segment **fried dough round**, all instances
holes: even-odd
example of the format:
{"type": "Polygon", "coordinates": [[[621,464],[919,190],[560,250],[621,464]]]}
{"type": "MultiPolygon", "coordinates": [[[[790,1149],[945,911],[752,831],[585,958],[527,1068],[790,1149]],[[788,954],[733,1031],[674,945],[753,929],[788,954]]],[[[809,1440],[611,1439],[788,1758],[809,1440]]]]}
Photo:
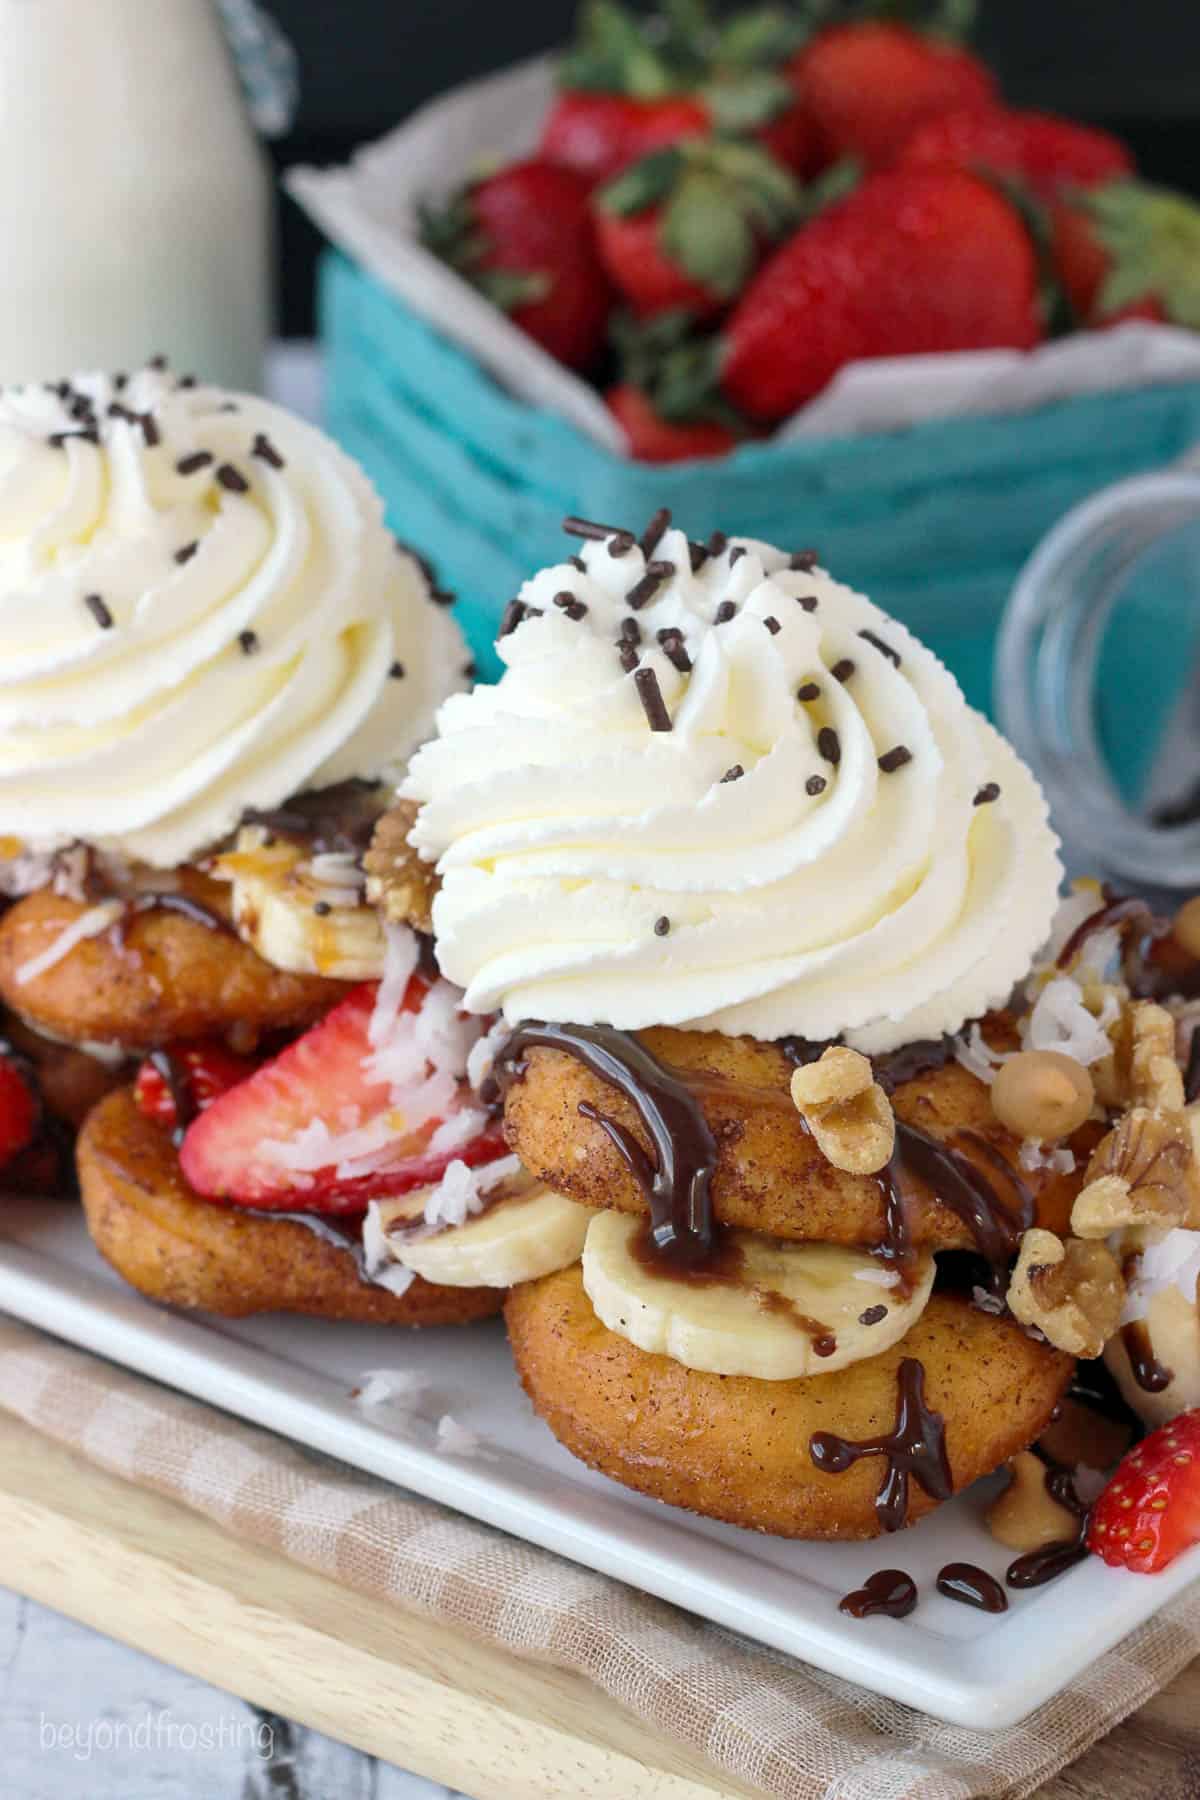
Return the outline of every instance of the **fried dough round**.
{"type": "Polygon", "coordinates": [[[77,1142],[77,1166],[88,1228],[98,1249],[123,1278],[154,1301],[236,1317],[262,1312],[293,1312],[337,1320],[408,1326],[464,1324],[495,1314],[503,1295],[494,1289],[438,1287],[416,1278],[403,1296],[359,1280],[352,1254],[320,1239],[301,1224],[261,1217],[198,1198],[185,1181],[169,1134],[139,1111],[128,1088],[106,1098],[89,1116],[77,1142]]]}
{"type": "MultiPolygon", "coordinates": [[[[692,1085],[717,1142],[718,1154],[712,1189],[714,1214],[719,1223],[790,1239],[873,1246],[885,1237],[884,1201],[878,1178],[842,1172],[826,1159],[792,1103],[789,1088],[793,1065],[778,1045],[748,1038],[663,1027],[634,1034],[657,1058],[692,1085]]],[[[579,1203],[645,1213],[646,1199],[609,1136],[598,1123],[579,1112],[585,1102],[629,1130],[649,1154],[650,1140],[630,1103],[567,1053],[539,1047],[528,1052],[526,1073],[508,1089],[504,1126],[511,1147],[530,1171],[579,1203]]],[[[949,1142],[963,1132],[976,1133],[1018,1170],[1019,1142],[994,1118],[986,1085],[954,1061],[895,1088],[895,1114],[937,1140],[949,1142]]],[[[915,1244],[940,1249],[972,1248],[975,1240],[958,1216],[915,1177],[905,1183],[909,1229],[915,1244]]],[[[1020,1175],[1036,1197],[1038,1224],[1064,1233],[1081,1178],[1040,1170],[1020,1175]]],[[[1002,1205],[1013,1204],[1007,1183],[1001,1177],[992,1182],[1002,1205]]]]}
{"type": "MultiPolygon", "coordinates": [[[[157,1047],[182,1038],[221,1034],[236,1024],[261,1033],[306,1027],[347,990],[343,982],[276,970],[230,931],[213,929],[170,910],[148,911],[130,920],[123,944],[107,933],[83,941],[52,967],[22,984],[18,970],[45,950],[86,910],[80,903],[43,890],[16,903],[0,920],[0,998],[32,1027],[72,1043],[96,1042],[137,1050],[157,1047]]],[[[228,887],[188,870],[182,891],[224,919],[228,917],[228,887]]]]}
{"type": "MultiPolygon", "coordinates": [[[[649,1354],[604,1327],[590,1306],[577,1265],[512,1291],[504,1308],[512,1351],[523,1386],[538,1413],[565,1447],[590,1466],[641,1493],[712,1518],[782,1536],[813,1539],[870,1539],[882,1532],[874,1503],[886,1466],[881,1455],[865,1457],[840,1474],[823,1473],[812,1462],[808,1443],[817,1430],[860,1441],[891,1432],[896,1421],[898,1367],[903,1358],[916,1357],[925,1368],[925,1398],[944,1418],[954,1489],[960,1491],[1036,1440],[1072,1376],[1073,1359],[1027,1337],[1014,1321],[982,1312],[956,1296],[934,1295],[918,1323],[892,1349],[829,1375],[777,1382],[695,1372],[663,1355],[649,1354]]],[[[906,1522],[911,1523],[938,1504],[913,1480],[906,1522]]]]}

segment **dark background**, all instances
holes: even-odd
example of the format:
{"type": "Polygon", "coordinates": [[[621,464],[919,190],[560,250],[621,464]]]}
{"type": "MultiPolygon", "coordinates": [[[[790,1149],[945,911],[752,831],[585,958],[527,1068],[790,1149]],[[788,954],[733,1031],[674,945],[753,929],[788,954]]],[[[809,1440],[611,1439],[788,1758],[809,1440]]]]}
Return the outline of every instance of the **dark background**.
{"type": "MultiPolygon", "coordinates": [[[[422,101],[473,75],[494,69],[561,42],[570,32],[575,0],[433,0],[269,0],[271,9],[298,48],[303,98],[293,134],[271,148],[279,167],[298,161],[339,162],[357,145],[389,129],[422,101]]],[[[1117,131],[1133,146],[1144,176],[1200,194],[1200,0],[981,0],[977,44],[998,72],[1012,103],[1058,110],[1117,131]]],[[[289,335],[311,331],[312,270],[317,236],[286,199],[283,204],[283,328],[289,335]]]]}

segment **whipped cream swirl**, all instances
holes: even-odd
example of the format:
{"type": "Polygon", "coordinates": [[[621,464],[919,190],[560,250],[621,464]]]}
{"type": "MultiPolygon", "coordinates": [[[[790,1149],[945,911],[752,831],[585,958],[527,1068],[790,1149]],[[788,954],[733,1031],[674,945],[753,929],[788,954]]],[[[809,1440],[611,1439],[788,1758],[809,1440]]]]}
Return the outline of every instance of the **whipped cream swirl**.
{"type": "Polygon", "coordinates": [[[412,555],[400,552],[383,525],[381,504],[364,474],[321,432],[261,399],[181,383],[150,367],[125,380],[97,376],[0,392],[0,833],[36,850],[78,838],[157,866],[175,866],[226,835],[247,807],[272,807],[303,788],[396,772],[430,726],[436,706],[463,677],[464,643],[412,555]]]}
{"type": "Polygon", "coordinates": [[[440,965],[477,1011],[633,1029],[664,1023],[769,1038],[837,1036],[873,1052],[950,1031],[1008,995],[1048,933],[1062,873],[1041,790],[1011,749],[965,702],[951,674],[902,625],[825,573],[754,540],[724,541],[696,567],[683,533],[669,529],[647,556],[626,534],[586,544],[579,560],[541,572],[525,585],[497,648],[507,668],[498,684],[448,699],[438,715],[439,735],[416,755],[402,794],[422,802],[411,840],[442,874],[434,921],[440,965]]]}

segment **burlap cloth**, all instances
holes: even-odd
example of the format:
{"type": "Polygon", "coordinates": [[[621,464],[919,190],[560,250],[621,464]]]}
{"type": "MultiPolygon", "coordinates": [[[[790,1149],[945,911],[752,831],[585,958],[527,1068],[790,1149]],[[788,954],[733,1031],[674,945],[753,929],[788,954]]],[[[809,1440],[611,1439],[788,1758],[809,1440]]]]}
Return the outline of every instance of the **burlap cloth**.
{"type": "Polygon", "coordinates": [[[188,1505],[232,1532],[340,1581],[358,1593],[452,1623],[516,1655],[577,1671],[663,1733],[706,1755],[720,1770],[781,1800],[956,1800],[1029,1794],[1154,1694],[1200,1651],[1200,1584],[1196,1585],[1019,1726],[995,1734],[951,1726],[765,1649],[664,1603],[313,1453],[15,1323],[0,1318],[0,1405],[109,1472],[188,1505]]]}

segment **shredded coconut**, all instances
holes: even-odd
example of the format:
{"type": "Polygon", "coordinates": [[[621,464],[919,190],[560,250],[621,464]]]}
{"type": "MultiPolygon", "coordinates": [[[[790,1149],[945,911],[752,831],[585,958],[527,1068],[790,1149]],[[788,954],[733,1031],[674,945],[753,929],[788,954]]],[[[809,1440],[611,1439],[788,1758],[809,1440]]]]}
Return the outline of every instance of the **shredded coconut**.
{"type": "Polygon", "coordinates": [[[1047,941],[1036,960],[1036,968],[1054,967],[1060,954],[1076,930],[1102,907],[1104,900],[1098,882],[1077,883],[1058,905],[1047,941]]]}
{"type": "Polygon", "coordinates": [[[494,1460],[494,1452],[486,1448],[482,1437],[471,1429],[463,1426],[449,1414],[444,1414],[438,1419],[436,1448],[442,1453],[467,1457],[479,1457],[489,1460],[494,1460]]]}
{"type": "Polygon", "coordinates": [[[415,934],[404,925],[386,924],[385,929],[385,955],[384,966],[368,1031],[368,1040],[374,1049],[383,1042],[394,1028],[399,1011],[418,961],[419,947],[415,934]]]}
{"type": "Polygon", "coordinates": [[[18,966],[15,972],[17,985],[24,985],[40,976],[59,963],[82,941],[101,934],[121,917],[124,907],[120,900],[110,900],[90,908],[62,929],[44,951],[18,966]]]}
{"type": "Polygon", "coordinates": [[[1020,1030],[1025,1047],[1032,1050],[1061,1052],[1088,1066],[1112,1054],[1112,1045],[1107,1029],[1119,1017],[1119,1006],[1113,994],[1106,995],[1100,1016],[1093,1015],[1085,1004],[1080,983],[1071,976],[1058,976],[1045,984],[1027,1018],[1021,1022],[1020,1030]]]}
{"type": "Polygon", "coordinates": [[[1048,1147],[1045,1143],[1033,1138],[1027,1138],[1022,1142],[1018,1154],[1019,1166],[1028,1173],[1047,1168],[1056,1174],[1070,1174],[1076,1169],[1076,1159],[1072,1150],[1066,1145],[1048,1147]]]}
{"type": "Polygon", "coordinates": [[[409,1370],[389,1368],[364,1371],[351,1395],[359,1407],[366,1409],[388,1404],[404,1410],[411,1410],[419,1399],[426,1385],[420,1376],[409,1370]]]}
{"type": "Polygon", "coordinates": [[[517,1157],[509,1156],[478,1168],[469,1168],[460,1159],[450,1163],[441,1180],[430,1191],[425,1201],[424,1216],[426,1225],[447,1227],[459,1225],[484,1210],[488,1194],[496,1187],[519,1173],[521,1165],[517,1157]]]}
{"type": "Polygon", "coordinates": [[[977,1285],[972,1288],[972,1303],[981,1311],[995,1315],[1000,1315],[1005,1311],[1006,1303],[1004,1299],[992,1293],[981,1286],[977,1285]]]}
{"type": "Polygon", "coordinates": [[[900,1278],[898,1272],[881,1268],[865,1268],[855,1271],[854,1278],[860,1281],[883,1287],[890,1288],[898,1284],[900,1278]]]}
{"type": "Polygon", "coordinates": [[[984,1040],[979,1022],[973,1022],[967,1033],[954,1039],[954,1056],[956,1061],[984,1084],[990,1086],[998,1069],[1008,1058],[1009,1053],[995,1052],[984,1040]]]}
{"type": "Polygon", "coordinates": [[[477,1094],[492,1072],[496,1055],[511,1035],[512,1029],[502,1015],[497,1018],[484,1036],[477,1040],[468,1056],[466,1069],[467,1081],[477,1094]]]}
{"type": "Polygon", "coordinates": [[[1176,1227],[1169,1230],[1156,1242],[1148,1245],[1143,1249],[1136,1275],[1129,1285],[1121,1320],[1122,1324],[1145,1318],[1155,1295],[1174,1286],[1187,1302],[1197,1303],[1197,1284],[1200,1279],[1200,1231],[1176,1227]]]}

